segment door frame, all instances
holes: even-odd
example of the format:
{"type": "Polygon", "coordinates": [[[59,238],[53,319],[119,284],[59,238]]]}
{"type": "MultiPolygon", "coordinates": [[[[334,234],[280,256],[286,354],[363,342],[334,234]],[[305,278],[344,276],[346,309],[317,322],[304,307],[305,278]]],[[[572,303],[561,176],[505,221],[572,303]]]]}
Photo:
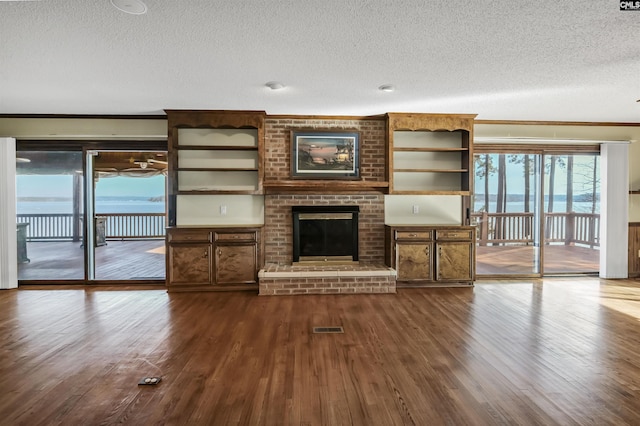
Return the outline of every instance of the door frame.
{"type": "MultiPolygon", "coordinates": [[[[537,177],[538,192],[536,202],[535,209],[544,214],[538,214],[537,225],[539,235],[533,240],[538,242],[539,246],[536,254],[539,258],[538,263],[538,272],[527,274],[515,274],[481,275],[482,278],[508,278],[512,277],[533,278],[539,278],[545,276],[544,265],[544,243],[545,221],[544,209],[545,189],[544,180],[545,174],[543,170],[546,156],[553,155],[572,155],[581,154],[600,155],[600,144],[581,144],[577,145],[557,144],[501,144],[483,143],[474,145],[473,155],[496,154],[539,155],[540,172],[537,177]]],[[[468,219],[473,211],[472,196],[465,198],[463,205],[468,219]]],[[[577,273],[558,273],[554,272],[553,275],[574,275],[577,273]]],[[[586,272],[582,275],[590,275],[597,274],[597,272],[586,272]]],[[[472,175],[475,180],[475,167],[472,175]]]]}
{"type": "MultiPolygon", "coordinates": [[[[83,156],[82,167],[82,180],[86,183],[88,174],[86,156],[87,151],[155,151],[168,152],[168,140],[74,140],[20,139],[16,138],[16,152],[25,151],[65,151],[82,152],[83,156]]],[[[152,285],[165,284],[165,280],[160,279],[140,280],[97,280],[89,278],[89,256],[88,252],[93,244],[83,244],[84,258],[83,264],[84,272],[84,279],[60,279],[54,278],[50,280],[18,280],[18,285],[99,285],[122,284],[148,284],[152,285]]],[[[88,241],[85,237],[92,226],[87,222],[87,192],[86,187],[83,193],[85,205],[81,214],[83,221],[82,229],[84,241],[88,241]]]]}

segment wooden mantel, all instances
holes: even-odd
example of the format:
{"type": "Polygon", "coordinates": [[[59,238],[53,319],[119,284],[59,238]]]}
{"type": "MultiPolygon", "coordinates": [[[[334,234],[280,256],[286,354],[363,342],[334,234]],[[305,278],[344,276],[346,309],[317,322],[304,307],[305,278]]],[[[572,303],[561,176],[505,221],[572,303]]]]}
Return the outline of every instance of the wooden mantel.
{"type": "Polygon", "coordinates": [[[341,180],[274,180],[263,182],[263,188],[267,194],[275,194],[285,192],[303,192],[307,191],[329,193],[334,193],[360,191],[373,191],[386,193],[390,184],[386,181],[341,180]]]}

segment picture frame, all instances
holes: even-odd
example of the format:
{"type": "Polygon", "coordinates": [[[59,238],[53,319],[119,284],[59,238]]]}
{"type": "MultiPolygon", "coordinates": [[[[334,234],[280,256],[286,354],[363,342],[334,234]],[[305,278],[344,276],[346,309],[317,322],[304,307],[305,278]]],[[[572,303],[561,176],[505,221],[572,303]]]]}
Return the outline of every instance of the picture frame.
{"type": "Polygon", "coordinates": [[[355,131],[291,131],[291,177],[301,179],[360,179],[360,173],[360,133],[355,131]]]}

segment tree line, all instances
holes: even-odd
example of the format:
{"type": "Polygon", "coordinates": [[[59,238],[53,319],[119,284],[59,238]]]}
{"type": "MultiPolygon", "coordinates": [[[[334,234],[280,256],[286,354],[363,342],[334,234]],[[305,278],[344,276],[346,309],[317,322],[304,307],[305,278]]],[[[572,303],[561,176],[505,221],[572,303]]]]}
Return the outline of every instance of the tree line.
{"type": "MultiPolygon", "coordinates": [[[[484,201],[482,211],[490,212],[490,192],[489,177],[497,175],[497,186],[495,199],[495,213],[504,213],[507,209],[507,202],[509,198],[508,187],[507,163],[521,165],[524,182],[524,189],[523,206],[524,212],[532,212],[532,207],[530,201],[536,173],[536,162],[540,157],[534,154],[480,154],[475,156],[475,177],[482,179],[484,184],[484,201]]],[[[547,213],[554,213],[554,202],[557,186],[557,176],[558,170],[566,171],[566,209],[568,213],[573,211],[573,201],[579,197],[574,196],[576,177],[580,182],[580,199],[591,202],[591,213],[596,213],[598,201],[599,174],[598,167],[599,157],[595,154],[591,162],[581,164],[576,168],[573,155],[549,155],[545,157],[544,172],[548,175],[547,204],[547,213]]]]}

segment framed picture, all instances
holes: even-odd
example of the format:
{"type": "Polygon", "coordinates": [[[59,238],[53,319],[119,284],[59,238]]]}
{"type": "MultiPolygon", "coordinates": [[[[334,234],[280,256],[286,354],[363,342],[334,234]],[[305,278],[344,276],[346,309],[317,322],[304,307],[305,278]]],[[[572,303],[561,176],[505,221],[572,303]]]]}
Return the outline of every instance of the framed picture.
{"type": "Polygon", "coordinates": [[[291,155],[292,178],[319,179],[359,179],[359,144],[360,134],[356,132],[303,131],[291,131],[292,146],[291,155]]]}

